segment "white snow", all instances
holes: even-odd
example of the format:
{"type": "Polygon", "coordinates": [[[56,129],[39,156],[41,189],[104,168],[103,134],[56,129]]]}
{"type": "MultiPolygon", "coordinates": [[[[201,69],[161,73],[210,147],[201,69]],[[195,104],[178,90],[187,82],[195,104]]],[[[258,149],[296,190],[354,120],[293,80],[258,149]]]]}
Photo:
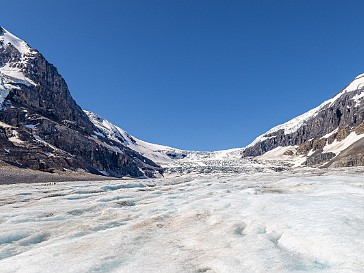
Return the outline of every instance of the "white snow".
{"type": "Polygon", "coordinates": [[[13,89],[18,87],[10,83],[19,83],[29,85],[36,85],[35,83],[24,75],[21,68],[22,67],[27,65],[29,59],[33,57],[32,48],[24,41],[20,39],[4,29],[4,33],[0,37],[0,41],[3,42],[3,46],[6,47],[10,44],[14,46],[18,50],[21,55],[21,60],[17,62],[7,63],[4,66],[0,67],[0,106],[2,103],[4,98],[6,97],[4,92],[1,92],[1,90],[6,90],[13,89]],[[5,83],[8,86],[4,86],[5,83]]]}
{"type": "Polygon", "coordinates": [[[60,152],[64,154],[68,154],[67,152],[54,146],[43,139],[40,136],[33,134],[34,139],[39,142],[51,148],[52,150],[60,152]]]}
{"type": "Polygon", "coordinates": [[[364,86],[364,73],[359,75],[350,83],[350,84],[341,91],[338,95],[341,93],[349,92],[359,90],[357,89],[362,89],[364,86]]]}
{"type": "Polygon", "coordinates": [[[360,106],[362,98],[364,97],[364,92],[363,92],[359,94],[357,94],[351,99],[356,103],[355,106],[356,107],[360,106]]]}
{"type": "Polygon", "coordinates": [[[21,146],[24,142],[19,137],[19,133],[11,126],[3,122],[0,122],[0,126],[7,129],[11,129],[11,135],[8,139],[14,144],[16,145],[20,144],[21,146]]]}
{"type": "Polygon", "coordinates": [[[3,103],[11,90],[17,88],[17,87],[12,85],[12,83],[13,81],[7,76],[0,73],[0,110],[2,109],[3,105],[3,103]]]}
{"type": "Polygon", "coordinates": [[[292,151],[294,154],[298,146],[287,146],[283,147],[279,146],[271,150],[260,156],[259,156],[260,158],[269,159],[279,159],[284,157],[285,156],[284,153],[288,151],[292,151]]]}
{"type": "Polygon", "coordinates": [[[31,49],[27,43],[14,35],[10,33],[10,32],[3,28],[4,30],[4,31],[3,35],[0,35],[0,41],[4,41],[3,42],[5,46],[9,44],[13,45],[22,55],[27,55],[31,53],[31,49]]]}
{"type": "Polygon", "coordinates": [[[105,137],[103,134],[97,131],[94,131],[94,132],[96,136],[97,139],[97,136],[105,137]]]}
{"type": "Polygon", "coordinates": [[[21,83],[29,86],[30,85],[36,85],[33,81],[26,77],[20,69],[16,67],[12,67],[8,64],[4,65],[6,66],[0,67],[0,77],[2,77],[5,75],[12,79],[12,82],[17,83],[21,83]]]}
{"type": "Polygon", "coordinates": [[[1,78],[0,76],[0,111],[2,108],[2,106],[5,99],[8,96],[9,92],[9,87],[6,87],[1,78]]]}
{"type": "Polygon", "coordinates": [[[354,132],[351,132],[346,138],[338,142],[336,138],[331,144],[326,145],[323,149],[324,152],[332,152],[336,154],[337,155],[341,152],[347,148],[355,142],[364,137],[364,133],[359,135],[354,132]]]}
{"type": "Polygon", "coordinates": [[[9,137],[9,141],[13,142],[15,144],[22,144],[25,142],[23,141],[19,138],[19,135],[17,131],[16,130],[12,130],[12,135],[13,136],[9,137]]]}
{"type": "Polygon", "coordinates": [[[279,161],[284,161],[290,163],[295,167],[301,166],[305,161],[306,161],[307,157],[303,155],[297,155],[296,152],[298,146],[289,146],[281,147],[283,146],[279,146],[267,152],[260,156],[256,157],[256,158],[260,160],[279,161]],[[284,154],[289,151],[292,151],[293,153],[292,155],[284,154]]]}
{"type": "Polygon", "coordinates": [[[99,172],[106,176],[109,176],[110,175],[107,171],[101,170],[99,170],[99,172]]]}
{"type": "Polygon", "coordinates": [[[25,126],[26,128],[34,130],[38,124],[26,124],[25,126]]]}
{"type": "Polygon", "coordinates": [[[0,126],[4,128],[11,128],[11,126],[5,123],[0,121],[0,126]]]}
{"type": "Polygon", "coordinates": [[[328,138],[338,132],[339,128],[338,126],[336,129],[331,132],[327,134],[322,137],[321,138],[321,139],[328,138]]]}
{"type": "Polygon", "coordinates": [[[363,272],[364,264],[364,197],[363,168],[349,168],[326,173],[321,170],[304,169],[296,173],[279,173],[225,176],[218,175],[204,176],[186,176],[172,179],[126,180],[97,182],[80,182],[51,184],[1,185],[0,214],[0,267],[2,273],[75,272],[79,273],[158,272],[318,272],[326,273],[348,272],[363,272]]]}
{"type": "Polygon", "coordinates": [[[124,153],[120,148],[116,146],[108,145],[108,144],[104,142],[103,144],[116,152],[121,154],[125,154],[124,153]]]}

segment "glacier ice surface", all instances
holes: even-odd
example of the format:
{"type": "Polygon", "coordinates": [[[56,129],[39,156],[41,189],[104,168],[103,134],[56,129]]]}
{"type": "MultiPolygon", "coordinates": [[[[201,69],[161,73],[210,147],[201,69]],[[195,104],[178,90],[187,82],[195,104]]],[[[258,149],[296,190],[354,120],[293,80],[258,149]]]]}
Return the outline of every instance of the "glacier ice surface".
{"type": "Polygon", "coordinates": [[[363,167],[329,171],[305,169],[298,171],[230,175],[222,174],[185,176],[159,179],[80,182],[49,184],[22,184],[1,186],[0,209],[0,268],[2,273],[75,272],[291,272],[364,272],[364,192],[363,167]]]}

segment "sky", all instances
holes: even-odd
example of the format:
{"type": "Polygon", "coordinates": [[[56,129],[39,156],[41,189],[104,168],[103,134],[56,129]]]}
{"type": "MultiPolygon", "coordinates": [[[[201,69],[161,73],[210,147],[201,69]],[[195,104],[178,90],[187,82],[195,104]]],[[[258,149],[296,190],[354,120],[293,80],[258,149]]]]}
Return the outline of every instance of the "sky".
{"type": "Polygon", "coordinates": [[[38,49],[48,60],[56,66],[67,82],[72,95],[81,108],[95,112],[142,140],[183,149],[209,151],[247,146],[254,138],[273,127],[309,110],[335,95],[355,77],[364,72],[364,42],[362,12],[364,8],[364,1],[284,0],[219,1],[213,0],[77,0],[50,1],[46,0],[14,0],[2,2],[0,25],[38,49]]]}

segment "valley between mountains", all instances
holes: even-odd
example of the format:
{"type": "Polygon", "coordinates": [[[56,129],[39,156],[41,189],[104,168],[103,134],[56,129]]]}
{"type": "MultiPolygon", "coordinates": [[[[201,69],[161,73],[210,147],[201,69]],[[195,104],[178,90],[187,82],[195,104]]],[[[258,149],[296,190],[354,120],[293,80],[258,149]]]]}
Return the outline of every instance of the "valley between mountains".
{"type": "Polygon", "coordinates": [[[41,53],[0,26],[0,145],[0,160],[5,164],[20,168],[37,170],[50,173],[73,172],[82,172],[111,177],[160,177],[164,175],[176,175],[194,173],[245,173],[268,170],[284,170],[300,167],[343,167],[364,165],[364,103],[364,74],[358,76],[332,98],[313,109],[283,124],[276,126],[257,138],[247,147],[222,151],[210,152],[187,151],[150,143],[140,140],[93,112],[82,110],[73,99],[65,81],[54,66],[47,61],[41,53]]]}
{"type": "Polygon", "coordinates": [[[364,182],[364,74],[359,75],[340,91],[317,107],[260,135],[248,146],[234,149],[210,152],[188,151],[147,142],[137,138],[95,113],[81,109],[72,97],[65,80],[41,53],[0,26],[0,273],[71,273],[186,272],[191,273],[252,272],[256,273],[283,272],[361,273],[364,267],[364,182]]]}

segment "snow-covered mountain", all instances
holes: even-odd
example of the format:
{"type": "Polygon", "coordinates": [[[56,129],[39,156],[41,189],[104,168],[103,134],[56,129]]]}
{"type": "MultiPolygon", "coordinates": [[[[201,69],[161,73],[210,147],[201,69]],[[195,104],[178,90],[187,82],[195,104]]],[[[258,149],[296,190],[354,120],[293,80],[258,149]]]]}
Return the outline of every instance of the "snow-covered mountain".
{"type": "Polygon", "coordinates": [[[364,105],[363,101],[364,95],[364,74],[361,74],[335,96],[313,109],[283,124],[276,126],[257,138],[249,145],[244,149],[244,156],[257,156],[262,159],[283,159],[292,161],[297,165],[303,164],[306,165],[343,166],[364,165],[364,133],[364,105]],[[354,145],[356,149],[352,149],[354,145]]]}
{"type": "Polygon", "coordinates": [[[36,50],[32,48],[24,41],[0,26],[0,148],[0,160],[16,166],[51,172],[70,170],[81,170],[93,173],[119,177],[123,176],[142,177],[159,175],[162,171],[160,166],[119,142],[107,137],[102,138],[99,130],[73,99],[64,80],[55,67],[51,64],[36,50]],[[92,136],[96,134],[100,135],[96,139],[92,136]]]}

